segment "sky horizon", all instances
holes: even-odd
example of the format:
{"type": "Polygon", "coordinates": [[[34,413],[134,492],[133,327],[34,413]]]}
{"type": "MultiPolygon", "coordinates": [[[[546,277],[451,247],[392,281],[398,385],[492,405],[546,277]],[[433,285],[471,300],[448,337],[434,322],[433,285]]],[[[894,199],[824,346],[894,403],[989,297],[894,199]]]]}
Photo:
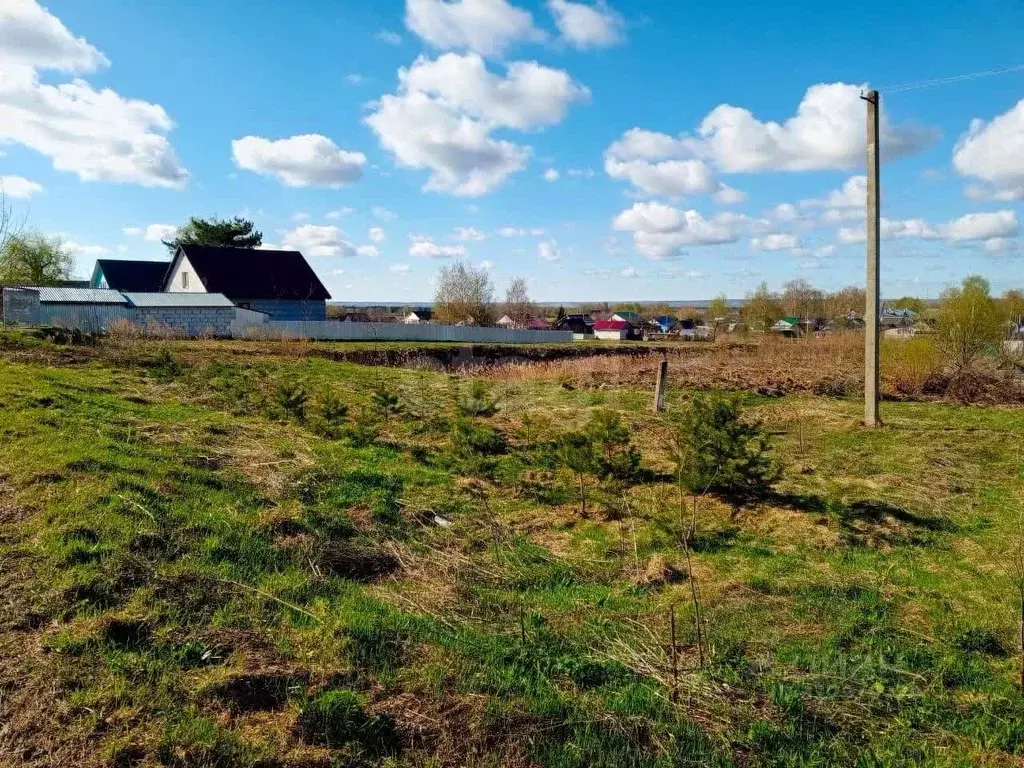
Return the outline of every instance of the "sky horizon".
{"type": "Polygon", "coordinates": [[[1024,6],[1014,0],[987,3],[968,14],[950,0],[838,7],[807,3],[697,7],[646,0],[433,0],[254,2],[127,4],[113,0],[0,0],[0,183],[16,217],[42,233],[61,236],[75,252],[77,275],[89,276],[95,258],[164,258],[162,240],[191,215],[250,218],[269,246],[302,250],[337,302],[430,302],[438,268],[458,257],[490,269],[499,294],[513,275],[528,276],[532,298],[544,302],[705,300],[722,293],[737,300],[764,280],[774,289],[795,278],[831,290],[864,281],[864,88],[882,91],[882,295],[932,297],[970,273],[983,274],[997,293],[1024,285],[1020,220],[1024,213],[1024,70],[1019,43],[1024,6]],[[904,89],[901,85],[1002,69],[989,77],[904,89]]]}

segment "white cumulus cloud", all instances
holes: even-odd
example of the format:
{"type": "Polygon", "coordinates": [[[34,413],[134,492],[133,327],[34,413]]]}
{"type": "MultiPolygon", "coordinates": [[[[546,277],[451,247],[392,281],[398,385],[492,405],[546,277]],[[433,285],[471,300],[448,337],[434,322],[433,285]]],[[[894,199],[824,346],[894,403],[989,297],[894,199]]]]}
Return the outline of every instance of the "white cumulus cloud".
{"type": "Polygon", "coordinates": [[[373,227],[368,230],[368,235],[371,240],[376,243],[380,243],[386,241],[386,233],[381,227],[373,227]]]}
{"type": "Polygon", "coordinates": [[[665,134],[634,128],[627,131],[605,151],[605,171],[613,178],[628,181],[639,190],[648,194],[677,196],[707,194],[719,195],[721,203],[738,202],[745,197],[742,193],[723,184],[709,165],[702,159],[693,157],[685,142],[665,134]]]}
{"type": "Polygon", "coordinates": [[[318,134],[306,134],[278,140],[271,140],[255,136],[247,136],[232,142],[232,151],[234,162],[239,168],[275,178],[289,187],[321,186],[335,188],[354,182],[361,177],[366,158],[362,152],[352,152],[339,149],[335,143],[326,137],[318,134]]]}
{"type": "Polygon", "coordinates": [[[177,232],[177,227],[173,225],[163,224],[150,224],[145,228],[144,237],[146,241],[154,242],[172,239],[177,232]]]}
{"type": "Polygon", "coordinates": [[[959,138],[954,150],[953,165],[961,175],[984,182],[981,186],[969,187],[968,196],[1010,201],[1024,199],[1024,98],[1011,109],[988,122],[978,119],[972,121],[967,132],[959,138]]]}
{"type": "Polygon", "coordinates": [[[559,260],[561,255],[556,243],[544,241],[538,244],[538,257],[542,260],[552,262],[559,260]]]}
{"type": "Polygon", "coordinates": [[[345,237],[339,227],[307,224],[283,233],[283,247],[287,250],[295,250],[312,257],[354,257],[357,253],[357,249],[345,237]]]}
{"type": "Polygon", "coordinates": [[[757,238],[752,238],[749,243],[754,250],[773,252],[788,250],[795,250],[803,247],[800,237],[792,233],[770,233],[757,238]]]}
{"type": "MultiPolygon", "coordinates": [[[[1019,223],[1016,213],[1010,210],[1001,210],[996,212],[972,213],[936,226],[920,218],[899,220],[880,218],[880,235],[882,239],[913,238],[928,240],[945,240],[952,244],[1016,237],[1019,230],[1019,223]]],[[[841,228],[838,232],[838,237],[841,243],[859,243],[865,241],[866,237],[864,228],[841,228]]]]}
{"type": "MultiPolygon", "coordinates": [[[[852,168],[864,161],[864,104],[860,96],[863,86],[840,83],[821,84],[809,87],[797,108],[796,114],[783,122],[761,121],[748,109],[722,104],[711,111],[698,126],[697,137],[683,139],[696,156],[708,158],[724,172],[799,171],[852,168]]],[[[893,125],[883,107],[880,123],[881,156],[887,160],[919,151],[937,139],[936,131],[908,124],[893,125]]]]}
{"type": "Polygon", "coordinates": [[[458,227],[454,230],[453,239],[464,242],[471,241],[483,241],[487,239],[487,235],[483,232],[472,227],[458,227]]]}
{"type": "Polygon", "coordinates": [[[181,188],[189,177],[165,135],[174,124],[161,106],[120,95],[108,87],[98,91],[82,78],[55,84],[40,81],[40,69],[82,74],[110,66],[105,56],[83,38],[74,36],[57,17],[33,0],[9,0],[0,3],[0,124],[0,141],[17,143],[50,158],[56,170],[76,173],[81,180],[132,183],[144,186],[181,188]]]}
{"type": "Polygon", "coordinates": [[[514,6],[505,0],[406,0],[405,25],[431,46],[444,50],[467,50],[487,56],[499,56],[512,44],[519,41],[538,41],[543,39],[543,34],[534,25],[532,16],[528,11],[514,6]]]}
{"type": "Polygon", "coordinates": [[[15,175],[4,175],[0,177],[0,194],[12,198],[27,199],[38,193],[44,191],[43,186],[37,183],[23,177],[15,175]]]}
{"type": "Polygon", "coordinates": [[[555,182],[560,178],[560,174],[558,170],[553,168],[549,168],[541,175],[545,180],[549,182],[555,182]]]}
{"type": "Polygon", "coordinates": [[[524,169],[530,153],[529,148],[493,136],[495,129],[533,130],[562,122],[571,103],[589,99],[589,91],[563,71],[544,67],[534,62],[512,62],[503,76],[489,72],[479,54],[449,54],[433,59],[419,57],[409,69],[400,69],[398,92],[382,96],[366,120],[383,147],[393,154],[399,166],[431,171],[424,189],[462,196],[481,196],[498,187],[512,174],[524,169]]]}
{"type": "Polygon", "coordinates": [[[393,221],[397,219],[398,215],[389,209],[379,205],[375,205],[371,207],[371,212],[374,217],[384,221],[393,221]]]}
{"type": "Polygon", "coordinates": [[[598,0],[593,4],[563,0],[549,0],[548,5],[563,40],[581,50],[613,46],[624,40],[624,19],[603,0],[598,0]]]}
{"type": "Polygon", "coordinates": [[[460,258],[468,256],[468,251],[464,245],[450,246],[438,245],[432,239],[425,237],[416,237],[410,246],[409,251],[410,256],[434,258],[449,258],[456,257],[460,258]]]}
{"type": "Polygon", "coordinates": [[[657,202],[636,203],[616,216],[612,224],[617,230],[632,232],[634,243],[637,251],[650,258],[657,260],[671,259],[677,256],[681,247],[728,243],[737,241],[742,233],[750,229],[753,223],[749,218],[741,214],[720,213],[708,219],[695,210],[683,210],[657,202]]]}
{"type": "Polygon", "coordinates": [[[92,245],[82,244],[75,241],[65,241],[63,244],[64,248],[73,254],[94,257],[103,255],[109,252],[106,247],[99,245],[92,245]]]}

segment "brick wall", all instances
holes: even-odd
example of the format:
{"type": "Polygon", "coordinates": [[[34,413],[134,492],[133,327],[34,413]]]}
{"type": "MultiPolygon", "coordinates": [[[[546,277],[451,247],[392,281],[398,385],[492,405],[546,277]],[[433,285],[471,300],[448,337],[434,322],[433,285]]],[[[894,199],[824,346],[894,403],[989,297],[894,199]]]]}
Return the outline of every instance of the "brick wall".
{"type": "Polygon", "coordinates": [[[144,307],[135,309],[135,322],[143,326],[152,323],[167,327],[188,335],[199,335],[208,334],[216,336],[229,336],[232,323],[235,317],[235,309],[231,307],[144,307]]]}

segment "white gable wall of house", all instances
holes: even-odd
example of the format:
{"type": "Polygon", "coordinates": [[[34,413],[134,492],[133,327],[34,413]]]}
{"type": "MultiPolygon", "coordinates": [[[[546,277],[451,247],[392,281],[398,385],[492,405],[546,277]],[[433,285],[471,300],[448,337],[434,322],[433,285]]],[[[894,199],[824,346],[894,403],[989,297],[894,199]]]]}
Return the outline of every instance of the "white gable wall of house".
{"type": "Polygon", "coordinates": [[[206,290],[186,256],[182,255],[175,265],[170,279],[164,291],[168,292],[206,293],[206,290]]]}

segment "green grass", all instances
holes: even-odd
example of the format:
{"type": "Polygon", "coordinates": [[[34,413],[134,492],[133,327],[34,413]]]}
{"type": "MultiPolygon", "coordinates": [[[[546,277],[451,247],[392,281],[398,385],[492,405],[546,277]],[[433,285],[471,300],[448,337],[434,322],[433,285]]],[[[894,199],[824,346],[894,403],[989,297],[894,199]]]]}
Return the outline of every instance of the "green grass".
{"type": "MultiPolygon", "coordinates": [[[[319,356],[235,355],[224,344],[198,352],[173,343],[123,353],[55,356],[47,345],[11,348],[0,364],[0,717],[0,763],[169,766],[428,765],[672,766],[677,765],[1013,765],[1024,753],[1024,699],[1015,685],[1019,654],[1010,554],[1021,506],[1024,410],[884,403],[885,429],[861,430],[857,402],[810,397],[746,398],[747,407],[766,424],[787,470],[773,499],[735,514],[718,498],[702,500],[693,556],[707,617],[708,659],[699,669],[674,486],[667,476],[669,422],[648,412],[650,393],[618,388],[570,390],[552,382],[478,384],[429,371],[360,366],[319,356]],[[581,520],[574,489],[551,461],[548,440],[583,425],[595,407],[620,411],[649,475],[622,495],[593,488],[593,513],[581,520]],[[678,618],[678,685],[671,667],[669,609],[678,618]]],[[[689,392],[671,392],[670,412],[684,408],[689,392]]]]}

